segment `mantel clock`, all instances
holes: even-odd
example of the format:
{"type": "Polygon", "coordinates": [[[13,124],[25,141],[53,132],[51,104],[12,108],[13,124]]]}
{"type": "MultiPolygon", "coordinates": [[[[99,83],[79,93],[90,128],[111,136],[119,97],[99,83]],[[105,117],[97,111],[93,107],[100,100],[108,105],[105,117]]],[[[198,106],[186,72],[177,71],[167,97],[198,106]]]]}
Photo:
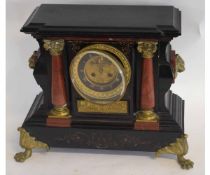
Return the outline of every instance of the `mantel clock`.
{"type": "Polygon", "coordinates": [[[36,97],[22,126],[18,129],[20,133],[20,145],[26,150],[15,155],[16,160],[22,162],[31,156],[33,148],[67,147],[105,149],[134,150],[154,152],[158,155],[167,153],[176,155],[180,166],[187,169],[193,167],[193,162],[184,158],[188,151],[187,137],[184,132],[184,101],[177,95],[170,91],[171,84],[175,82],[178,72],[184,71],[184,60],[171,48],[170,41],[181,34],[181,12],[173,6],[129,6],[107,5],[73,5],[43,4],[36,8],[20,30],[25,33],[30,34],[37,40],[39,47],[32,55],[29,60],[29,67],[33,69],[34,78],[42,90],[36,97]]]}

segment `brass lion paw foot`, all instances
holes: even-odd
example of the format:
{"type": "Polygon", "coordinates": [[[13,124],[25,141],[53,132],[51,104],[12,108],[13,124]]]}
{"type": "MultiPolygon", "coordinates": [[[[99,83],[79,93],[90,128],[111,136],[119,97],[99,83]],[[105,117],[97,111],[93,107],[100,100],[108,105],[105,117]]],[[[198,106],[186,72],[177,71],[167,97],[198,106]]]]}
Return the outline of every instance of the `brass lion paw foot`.
{"type": "Polygon", "coordinates": [[[20,131],[20,146],[26,150],[23,152],[17,153],[14,157],[14,159],[18,162],[23,162],[30,157],[31,157],[32,153],[32,149],[35,148],[46,148],[48,150],[49,148],[47,144],[37,140],[35,137],[31,137],[29,133],[23,128],[18,128],[18,131],[20,131]]]}
{"type": "Polygon", "coordinates": [[[32,153],[32,150],[31,149],[27,149],[23,152],[20,152],[15,155],[14,157],[17,162],[23,162],[27,159],[31,157],[32,153]]]}
{"type": "Polygon", "coordinates": [[[193,168],[194,164],[194,162],[193,162],[189,159],[185,159],[183,156],[179,157],[177,156],[178,162],[183,169],[189,169],[193,168]]]}
{"type": "Polygon", "coordinates": [[[156,156],[159,156],[161,154],[173,154],[177,155],[177,160],[181,167],[181,168],[186,169],[194,168],[193,167],[194,163],[190,160],[189,159],[185,159],[184,156],[187,154],[188,150],[187,135],[183,135],[181,138],[177,138],[175,143],[172,143],[165,147],[161,148],[156,152],[156,156]]]}

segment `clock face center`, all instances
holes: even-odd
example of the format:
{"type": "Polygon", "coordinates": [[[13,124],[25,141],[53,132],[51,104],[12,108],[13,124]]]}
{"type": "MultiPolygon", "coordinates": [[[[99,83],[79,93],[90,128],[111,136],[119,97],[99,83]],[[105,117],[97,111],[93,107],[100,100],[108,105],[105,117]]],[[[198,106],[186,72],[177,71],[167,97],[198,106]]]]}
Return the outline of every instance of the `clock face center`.
{"type": "Polygon", "coordinates": [[[113,56],[110,56],[110,54],[106,52],[90,50],[91,51],[84,51],[78,63],[78,77],[81,82],[85,88],[80,87],[82,92],[86,91],[83,89],[87,88],[95,92],[98,92],[105,93],[114,89],[118,88],[118,91],[116,92],[113,91],[112,95],[116,95],[119,91],[123,89],[125,85],[124,70],[119,61],[117,61],[117,58],[113,56]]]}
{"type": "Polygon", "coordinates": [[[103,85],[111,82],[115,80],[118,72],[117,67],[110,61],[105,57],[97,55],[93,56],[92,56],[86,63],[84,67],[84,71],[87,78],[90,82],[103,85]]]}

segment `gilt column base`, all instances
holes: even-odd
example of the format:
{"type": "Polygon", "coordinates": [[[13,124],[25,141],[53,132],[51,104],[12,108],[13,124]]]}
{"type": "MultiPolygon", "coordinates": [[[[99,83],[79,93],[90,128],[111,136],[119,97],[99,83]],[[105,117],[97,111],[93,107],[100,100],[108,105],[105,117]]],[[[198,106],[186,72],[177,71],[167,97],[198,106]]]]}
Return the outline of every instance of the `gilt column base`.
{"type": "Polygon", "coordinates": [[[137,130],[149,130],[158,131],[159,129],[159,116],[154,112],[150,110],[146,111],[141,111],[137,112],[136,116],[136,120],[134,125],[134,129],[137,130]]]}

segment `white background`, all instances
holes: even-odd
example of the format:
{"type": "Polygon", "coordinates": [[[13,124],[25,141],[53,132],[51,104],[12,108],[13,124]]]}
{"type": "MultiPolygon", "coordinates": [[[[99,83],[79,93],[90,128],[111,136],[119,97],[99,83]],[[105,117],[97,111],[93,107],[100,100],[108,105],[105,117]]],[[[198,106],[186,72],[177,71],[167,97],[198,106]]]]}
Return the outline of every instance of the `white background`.
{"type": "Polygon", "coordinates": [[[162,0],[128,1],[124,0],[88,1],[74,0],[76,1],[61,1],[17,0],[7,0],[7,26],[6,63],[7,84],[6,104],[7,122],[6,126],[7,130],[6,151],[7,161],[7,175],[21,175],[25,174],[48,175],[66,175],[81,175],[86,174],[97,175],[101,174],[128,175],[135,175],[139,174],[150,175],[156,174],[167,175],[179,174],[204,175],[204,169],[204,97],[204,25],[204,1],[180,0],[166,1],[162,0]],[[195,162],[195,167],[191,170],[182,170],[176,162],[175,157],[159,158],[154,159],[151,153],[119,151],[82,150],[70,149],[53,149],[49,152],[34,152],[31,158],[24,163],[16,163],[13,158],[14,154],[22,149],[18,146],[19,135],[16,129],[21,125],[31,105],[35,96],[40,90],[32,75],[32,70],[29,69],[27,62],[33,51],[37,49],[38,45],[32,37],[19,32],[20,29],[35,7],[42,3],[71,3],[94,4],[105,4],[160,5],[174,5],[182,11],[182,36],[175,38],[172,42],[173,48],[185,59],[186,67],[186,71],[178,76],[176,82],[171,89],[185,100],[185,131],[189,136],[188,140],[190,148],[189,152],[187,156],[195,162]]]}

